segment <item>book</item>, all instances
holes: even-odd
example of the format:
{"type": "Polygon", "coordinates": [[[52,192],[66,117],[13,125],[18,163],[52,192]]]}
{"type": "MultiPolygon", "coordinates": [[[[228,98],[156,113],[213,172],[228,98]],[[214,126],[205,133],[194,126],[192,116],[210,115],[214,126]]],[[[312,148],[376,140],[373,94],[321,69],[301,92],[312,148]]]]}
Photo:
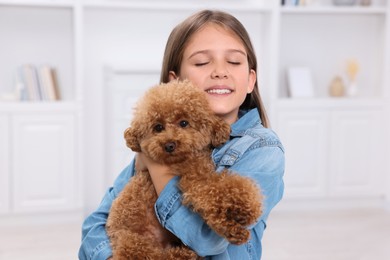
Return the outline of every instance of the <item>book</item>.
{"type": "Polygon", "coordinates": [[[53,85],[52,88],[53,86],[55,100],[60,100],[61,98],[60,90],[59,89],[58,82],[57,71],[53,68],[51,68],[51,76],[53,85]]]}
{"type": "Polygon", "coordinates": [[[40,89],[37,72],[35,66],[34,66],[30,64],[24,64],[26,65],[22,65],[22,79],[26,88],[27,92],[27,99],[33,101],[40,101],[41,99],[40,89]]]}
{"type": "Polygon", "coordinates": [[[16,74],[15,87],[20,92],[20,96],[19,100],[40,101],[55,101],[60,100],[61,97],[58,85],[57,76],[56,72],[54,68],[48,65],[43,65],[38,68],[34,65],[30,64],[25,64],[20,66],[17,70],[16,74]]]}
{"type": "Polygon", "coordinates": [[[28,93],[23,77],[23,73],[22,68],[21,66],[17,68],[14,79],[14,86],[17,97],[17,99],[21,101],[25,101],[29,99],[28,93]]]}
{"type": "Polygon", "coordinates": [[[58,86],[57,77],[55,70],[55,69],[47,65],[45,65],[40,67],[39,72],[40,76],[41,88],[43,94],[44,100],[53,101],[61,100],[60,99],[60,94],[58,86]]]}

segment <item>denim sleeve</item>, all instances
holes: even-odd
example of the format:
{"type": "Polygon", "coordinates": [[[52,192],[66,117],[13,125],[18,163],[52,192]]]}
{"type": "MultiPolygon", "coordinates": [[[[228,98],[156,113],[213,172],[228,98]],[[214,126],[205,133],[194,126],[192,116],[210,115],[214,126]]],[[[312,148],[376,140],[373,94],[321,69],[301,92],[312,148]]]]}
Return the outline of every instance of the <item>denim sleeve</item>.
{"type": "Polygon", "coordinates": [[[163,226],[174,234],[186,245],[193,249],[198,255],[203,256],[217,255],[225,251],[228,245],[228,241],[218,235],[211,229],[207,225],[200,216],[181,204],[181,193],[177,186],[179,177],[175,177],[164,188],[155,204],[155,209],[157,217],[163,226]]]}
{"type": "Polygon", "coordinates": [[[248,150],[230,169],[235,172],[239,173],[240,175],[249,177],[256,181],[260,188],[263,195],[263,212],[260,218],[254,225],[250,227],[251,233],[250,241],[245,245],[236,247],[234,246],[229,246],[226,253],[212,259],[261,259],[262,251],[262,242],[261,242],[266,226],[267,219],[271,211],[282,198],[284,190],[284,185],[283,178],[285,167],[285,159],[282,147],[276,146],[263,146],[257,148],[248,150]]]}
{"type": "Polygon", "coordinates": [[[79,260],[105,260],[112,256],[112,252],[108,236],[107,235],[105,227],[109,211],[113,201],[124,187],[134,173],[134,159],[132,163],[123,170],[114,182],[114,186],[108,189],[101,202],[98,208],[86,218],[82,226],[82,240],[79,252],[79,260]]]}
{"type": "MultiPolygon", "coordinates": [[[[156,214],[163,226],[177,236],[185,244],[194,250],[201,256],[215,256],[219,255],[224,257],[215,259],[236,259],[233,256],[241,251],[238,247],[229,245],[228,241],[218,235],[206,225],[200,216],[181,204],[181,193],[177,186],[178,178],[176,177],[168,183],[160,195],[155,205],[156,214]],[[230,258],[226,258],[228,254],[230,258]]],[[[265,198],[263,215],[256,224],[251,227],[252,234],[250,244],[261,248],[261,239],[265,226],[265,222],[271,210],[280,200],[283,194],[284,187],[282,178],[284,171],[284,153],[282,149],[276,146],[266,147],[251,149],[245,153],[242,158],[232,165],[231,170],[244,176],[247,176],[255,180],[260,186],[265,198]]],[[[246,250],[244,245],[241,250],[246,250]]]]}
{"type": "Polygon", "coordinates": [[[259,148],[255,148],[248,151],[244,155],[237,163],[232,166],[231,170],[236,172],[243,176],[249,177],[256,181],[260,188],[264,198],[263,205],[263,213],[260,219],[265,223],[271,211],[282,198],[283,197],[284,187],[283,177],[285,169],[285,157],[283,148],[279,146],[264,146],[259,148]]]}

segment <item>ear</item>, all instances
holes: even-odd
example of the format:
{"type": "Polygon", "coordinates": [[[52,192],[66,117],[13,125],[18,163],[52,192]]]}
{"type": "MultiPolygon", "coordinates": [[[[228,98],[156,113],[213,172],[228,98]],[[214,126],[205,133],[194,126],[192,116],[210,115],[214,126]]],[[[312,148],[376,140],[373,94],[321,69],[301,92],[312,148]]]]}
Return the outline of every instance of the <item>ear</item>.
{"type": "Polygon", "coordinates": [[[257,78],[256,73],[253,69],[251,69],[249,74],[248,83],[247,92],[248,94],[252,92],[254,88],[256,81],[257,78]]]}
{"type": "Polygon", "coordinates": [[[126,141],[126,144],[132,151],[137,152],[141,152],[141,148],[139,143],[138,140],[138,135],[134,128],[129,127],[129,128],[126,129],[124,133],[124,137],[126,141]]]}
{"type": "Polygon", "coordinates": [[[168,74],[169,80],[170,81],[178,79],[178,77],[174,71],[169,71],[169,76],[168,74]]]}
{"type": "Polygon", "coordinates": [[[216,116],[214,116],[210,118],[212,127],[211,139],[211,143],[213,147],[217,147],[223,144],[229,140],[230,134],[230,125],[227,123],[222,119],[216,116]]]}

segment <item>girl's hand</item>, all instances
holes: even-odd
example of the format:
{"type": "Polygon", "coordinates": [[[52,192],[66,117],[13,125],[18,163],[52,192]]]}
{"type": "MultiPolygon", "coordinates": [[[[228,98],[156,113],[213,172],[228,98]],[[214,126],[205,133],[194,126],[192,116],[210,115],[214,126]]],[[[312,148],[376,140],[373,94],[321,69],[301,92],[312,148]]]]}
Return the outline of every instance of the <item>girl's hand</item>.
{"type": "Polygon", "coordinates": [[[147,157],[142,155],[144,154],[140,153],[137,153],[135,159],[135,170],[138,171],[144,171],[148,170],[148,169],[145,163],[144,162],[143,157],[147,157]]]}
{"type": "Polygon", "coordinates": [[[135,166],[137,170],[137,171],[148,170],[150,175],[157,194],[159,196],[161,192],[169,181],[175,176],[170,170],[170,168],[166,165],[160,164],[154,161],[142,153],[137,153],[135,166]]]}

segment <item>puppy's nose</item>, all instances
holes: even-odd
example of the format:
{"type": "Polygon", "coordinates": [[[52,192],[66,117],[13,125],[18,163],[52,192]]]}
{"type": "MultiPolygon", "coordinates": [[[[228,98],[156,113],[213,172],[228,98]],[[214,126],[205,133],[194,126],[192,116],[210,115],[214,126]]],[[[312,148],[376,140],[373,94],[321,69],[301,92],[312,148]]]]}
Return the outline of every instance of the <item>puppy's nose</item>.
{"type": "Polygon", "coordinates": [[[165,151],[169,153],[173,152],[175,150],[176,146],[177,145],[173,142],[168,142],[170,143],[166,143],[165,146],[165,151]]]}

